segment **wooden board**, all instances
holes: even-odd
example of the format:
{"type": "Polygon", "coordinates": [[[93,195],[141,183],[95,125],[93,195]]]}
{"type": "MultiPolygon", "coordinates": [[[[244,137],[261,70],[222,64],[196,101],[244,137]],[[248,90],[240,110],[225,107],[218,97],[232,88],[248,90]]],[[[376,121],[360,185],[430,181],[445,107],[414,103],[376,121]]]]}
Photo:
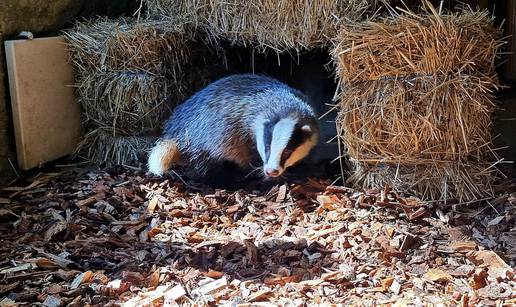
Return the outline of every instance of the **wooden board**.
{"type": "Polygon", "coordinates": [[[81,122],[80,107],[75,98],[73,86],[74,82],[73,69],[68,62],[69,57],[63,37],[53,37],[40,39],[8,41],[5,42],[8,73],[18,162],[19,167],[24,170],[30,169],[72,153],[75,149],[81,133],[81,122]]]}

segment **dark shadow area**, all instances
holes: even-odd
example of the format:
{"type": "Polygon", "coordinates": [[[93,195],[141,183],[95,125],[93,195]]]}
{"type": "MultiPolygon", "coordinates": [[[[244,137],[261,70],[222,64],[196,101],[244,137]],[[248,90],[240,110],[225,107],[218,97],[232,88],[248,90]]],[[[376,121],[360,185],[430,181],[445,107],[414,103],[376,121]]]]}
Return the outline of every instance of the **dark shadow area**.
{"type": "Polygon", "coordinates": [[[516,178],[516,128],[516,90],[508,89],[499,95],[493,118],[493,126],[492,131],[494,139],[493,140],[494,146],[498,155],[504,160],[504,163],[500,165],[500,169],[508,176],[508,182],[513,183],[516,178]]]}

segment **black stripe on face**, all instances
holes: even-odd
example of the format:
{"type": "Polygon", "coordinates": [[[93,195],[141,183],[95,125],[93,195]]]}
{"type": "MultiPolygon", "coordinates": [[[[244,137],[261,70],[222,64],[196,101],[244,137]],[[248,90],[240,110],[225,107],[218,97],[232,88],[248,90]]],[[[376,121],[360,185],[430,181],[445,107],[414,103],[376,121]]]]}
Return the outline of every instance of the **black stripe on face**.
{"type": "Polygon", "coordinates": [[[288,159],[295,150],[297,148],[308,140],[311,136],[311,132],[305,131],[301,129],[301,126],[296,125],[296,126],[290,139],[286,147],[283,151],[281,157],[280,164],[283,168],[285,164],[288,159]]]}
{"type": "Polygon", "coordinates": [[[272,137],[272,136],[274,125],[269,121],[264,124],[263,142],[265,150],[265,159],[264,163],[265,163],[269,160],[271,147],[272,137]]]}

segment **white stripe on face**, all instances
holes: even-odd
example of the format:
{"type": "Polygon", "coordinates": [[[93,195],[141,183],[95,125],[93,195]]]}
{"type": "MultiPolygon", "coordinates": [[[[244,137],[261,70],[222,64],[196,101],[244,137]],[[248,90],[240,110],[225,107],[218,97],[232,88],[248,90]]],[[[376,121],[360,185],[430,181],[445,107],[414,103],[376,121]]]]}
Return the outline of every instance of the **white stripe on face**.
{"type": "Polygon", "coordinates": [[[264,170],[269,169],[279,170],[281,175],[283,171],[280,164],[282,152],[288,144],[294,130],[297,120],[292,118],[284,118],[279,121],[275,124],[273,129],[271,145],[269,158],[267,162],[264,166],[264,170]]]}
{"type": "Polygon", "coordinates": [[[268,121],[266,120],[262,117],[258,117],[254,123],[255,127],[256,139],[256,144],[258,152],[264,164],[266,163],[266,157],[264,139],[264,131],[265,125],[268,121]]]}

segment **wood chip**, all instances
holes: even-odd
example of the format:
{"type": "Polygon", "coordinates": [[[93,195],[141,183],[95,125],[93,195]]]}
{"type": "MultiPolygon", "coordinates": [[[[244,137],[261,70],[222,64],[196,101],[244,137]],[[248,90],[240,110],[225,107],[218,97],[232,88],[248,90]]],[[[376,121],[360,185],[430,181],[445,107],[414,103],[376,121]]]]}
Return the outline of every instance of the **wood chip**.
{"type": "Polygon", "coordinates": [[[281,203],[285,201],[286,200],[287,192],[287,186],[284,184],[279,187],[278,193],[276,198],[276,202],[281,203]]]}
{"type": "Polygon", "coordinates": [[[494,252],[493,251],[483,250],[484,251],[479,251],[475,252],[468,257],[475,263],[475,264],[480,265],[484,264],[492,267],[499,268],[505,268],[510,269],[510,266],[501,258],[494,252]]]}
{"type": "Polygon", "coordinates": [[[313,232],[308,234],[308,236],[311,240],[328,235],[333,233],[338,232],[344,228],[345,226],[341,224],[330,228],[318,231],[313,232]]]}
{"type": "Polygon", "coordinates": [[[97,198],[94,196],[81,200],[77,201],[76,205],[79,207],[86,207],[91,205],[97,202],[97,198]]]}
{"type": "Polygon", "coordinates": [[[70,286],[71,289],[75,289],[79,287],[80,285],[89,281],[93,275],[94,274],[90,271],[88,271],[78,274],[72,282],[70,286]]]}
{"type": "Polygon", "coordinates": [[[486,270],[484,269],[476,269],[475,272],[471,278],[469,283],[472,288],[476,290],[480,289],[486,286],[487,284],[487,280],[488,274],[486,270]]]}
{"type": "Polygon", "coordinates": [[[272,291],[270,290],[261,290],[254,294],[249,297],[247,301],[251,303],[259,302],[260,301],[265,300],[268,296],[272,294],[272,291]]]}
{"type": "Polygon", "coordinates": [[[44,234],[44,238],[46,242],[50,241],[58,234],[68,229],[68,223],[65,221],[56,221],[44,234]]]}
{"type": "Polygon", "coordinates": [[[301,279],[301,277],[299,276],[294,275],[294,276],[274,277],[266,278],[264,279],[264,283],[269,286],[274,286],[279,285],[283,286],[289,283],[295,282],[299,282],[301,279]]]}
{"type": "Polygon", "coordinates": [[[225,273],[213,270],[210,269],[208,272],[204,273],[203,274],[208,277],[215,279],[221,278],[224,274],[225,273]]]}
{"type": "Polygon", "coordinates": [[[164,295],[164,305],[162,306],[171,306],[180,298],[186,295],[186,292],[184,288],[180,285],[176,285],[171,289],[167,290],[164,295]]]}
{"type": "Polygon", "coordinates": [[[406,251],[411,248],[417,243],[421,241],[422,240],[418,237],[414,235],[410,234],[406,234],[401,245],[400,250],[401,251],[406,251]]]}
{"type": "Polygon", "coordinates": [[[435,282],[445,282],[445,283],[450,281],[454,278],[448,273],[442,270],[438,269],[430,269],[425,273],[424,277],[428,280],[435,282]]]}
{"type": "Polygon", "coordinates": [[[14,307],[20,305],[13,300],[7,297],[5,297],[1,300],[0,301],[0,306],[3,307],[14,307]]]}
{"type": "Polygon", "coordinates": [[[44,306],[51,307],[58,307],[62,305],[64,303],[58,297],[51,295],[48,295],[43,303],[44,306]]]}
{"type": "Polygon", "coordinates": [[[150,213],[153,213],[158,204],[158,200],[159,201],[157,196],[154,196],[148,203],[147,207],[147,211],[150,213]]]}
{"type": "Polygon", "coordinates": [[[11,274],[23,271],[30,271],[37,268],[37,265],[33,263],[24,263],[26,264],[22,264],[18,265],[15,267],[4,269],[0,271],[0,274],[11,274]]]}
{"type": "Polygon", "coordinates": [[[225,276],[223,276],[223,277],[210,282],[202,286],[197,288],[192,291],[193,294],[201,295],[205,295],[211,293],[227,286],[227,280],[225,276]]]}
{"type": "Polygon", "coordinates": [[[450,245],[451,250],[455,252],[467,252],[476,250],[477,246],[477,245],[475,242],[471,241],[454,241],[456,242],[452,242],[450,245]]]}
{"type": "Polygon", "coordinates": [[[392,284],[390,285],[389,290],[390,291],[396,295],[398,295],[400,293],[401,289],[401,285],[397,280],[393,280],[392,284]]]}
{"type": "Polygon", "coordinates": [[[247,250],[247,256],[251,264],[255,265],[259,263],[259,255],[258,250],[255,245],[253,240],[249,239],[243,240],[247,250]]]}
{"type": "Polygon", "coordinates": [[[0,286],[0,295],[6,293],[10,292],[12,290],[17,288],[20,284],[20,281],[9,284],[0,286]]]}

